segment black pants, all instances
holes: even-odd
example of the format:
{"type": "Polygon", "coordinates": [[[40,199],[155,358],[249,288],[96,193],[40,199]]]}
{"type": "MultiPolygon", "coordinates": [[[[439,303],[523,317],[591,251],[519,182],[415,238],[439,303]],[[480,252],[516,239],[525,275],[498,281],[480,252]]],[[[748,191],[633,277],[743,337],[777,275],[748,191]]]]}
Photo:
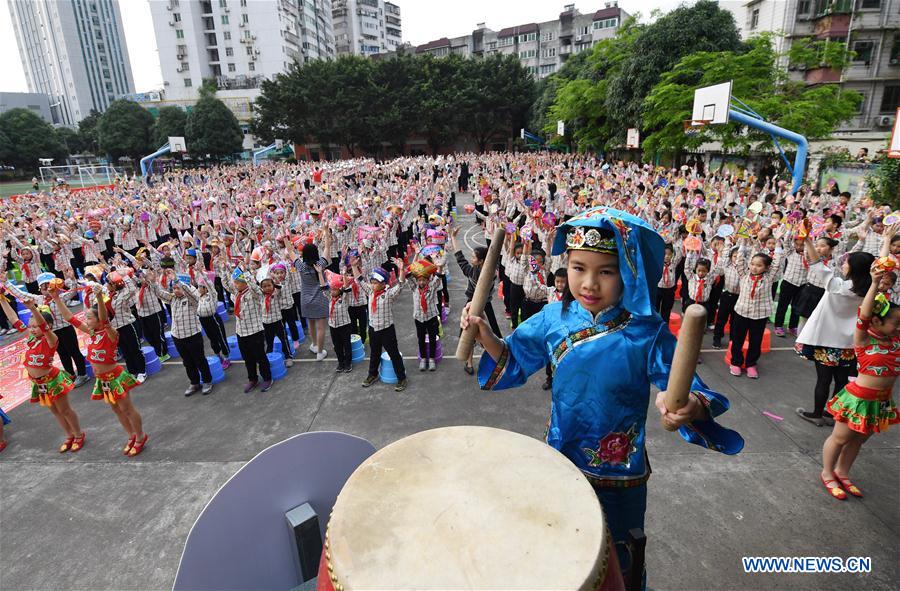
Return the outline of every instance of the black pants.
{"type": "Polygon", "coordinates": [[[788,306],[791,305],[791,313],[789,318],[788,327],[795,330],[799,324],[800,317],[795,308],[794,303],[796,298],[802,288],[784,280],[781,283],[774,324],[776,328],[783,328],[784,321],[788,306]]]}
{"type": "Polygon", "coordinates": [[[438,318],[436,316],[424,322],[415,320],[419,351],[419,355],[421,359],[430,359],[435,360],[436,356],[436,348],[438,333],[438,318]],[[426,333],[428,338],[427,355],[426,352],[426,333]]]}
{"type": "Polygon", "coordinates": [[[812,410],[813,415],[819,417],[823,415],[826,403],[832,394],[836,394],[847,385],[850,376],[856,374],[855,368],[851,367],[827,366],[815,361],[817,379],[814,392],[814,407],[812,410]],[[834,385],[833,391],[830,392],[830,386],[833,379],[834,385]]]}
{"type": "Polygon", "coordinates": [[[657,308],[663,321],[668,324],[674,303],[676,287],[666,288],[661,288],[657,287],[657,308]]]}
{"type": "Polygon", "coordinates": [[[57,354],[64,369],[71,375],[86,376],[86,368],[85,359],[79,348],[77,337],[74,327],[67,326],[54,331],[58,339],[57,354]]]}
{"type": "Polygon", "coordinates": [[[181,358],[191,385],[199,385],[201,381],[206,384],[212,384],[212,379],[210,369],[205,355],[203,339],[201,333],[199,333],[183,339],[173,338],[175,346],[181,358]]]}
{"type": "Polygon", "coordinates": [[[707,324],[710,325],[714,325],[717,311],[723,290],[724,282],[721,277],[716,277],[706,306],[708,311],[707,324]]]}
{"type": "Polygon", "coordinates": [[[246,366],[248,381],[253,382],[258,381],[257,368],[264,381],[271,381],[271,368],[266,353],[266,347],[264,331],[261,331],[244,337],[238,336],[238,346],[246,366]]]}
{"type": "Polygon", "coordinates": [[[724,335],[725,324],[732,318],[734,307],[738,299],[738,295],[727,291],[723,291],[719,303],[719,307],[713,335],[714,340],[721,340],[724,335]]]}
{"type": "Polygon", "coordinates": [[[154,349],[159,357],[168,353],[167,348],[167,344],[163,336],[163,327],[160,323],[158,314],[152,314],[149,316],[138,318],[142,328],[143,336],[154,349]]]}
{"type": "Polygon", "coordinates": [[[448,287],[448,283],[446,274],[438,274],[442,284],[441,296],[443,304],[449,306],[450,302],[450,295],[448,287]]]}
{"type": "Polygon", "coordinates": [[[366,304],[359,306],[352,306],[348,308],[348,312],[350,319],[351,332],[354,332],[359,335],[363,343],[365,343],[367,338],[368,317],[366,304]]]}
{"type": "Polygon", "coordinates": [[[200,317],[201,326],[210,342],[211,347],[214,353],[223,356],[228,356],[230,352],[230,348],[227,341],[227,336],[223,321],[217,313],[212,316],[206,317],[200,317]]]}
{"type": "Polygon", "coordinates": [[[291,345],[294,342],[300,342],[300,335],[297,327],[298,317],[295,307],[282,310],[282,322],[287,326],[286,330],[291,334],[291,345]]]}
{"type": "Polygon", "coordinates": [[[330,327],[330,332],[336,357],[338,362],[338,368],[352,367],[351,338],[353,331],[353,325],[350,323],[337,327],[330,327]]]}
{"type": "Polygon", "coordinates": [[[731,364],[740,367],[746,363],[746,367],[755,367],[761,353],[761,346],[768,318],[752,319],[746,318],[734,312],[731,323],[731,364]],[[745,360],[742,349],[744,341],[749,336],[749,343],[747,355],[745,360]]]}
{"type": "Polygon", "coordinates": [[[271,323],[263,323],[265,337],[266,349],[267,354],[273,352],[274,342],[275,337],[279,338],[283,355],[285,360],[293,358],[293,351],[292,342],[288,340],[283,321],[278,321],[271,323]]]}
{"type": "Polygon", "coordinates": [[[511,320],[513,329],[519,325],[519,317],[524,299],[524,290],[523,286],[510,281],[510,308],[511,320]]]}
{"type": "Polygon", "coordinates": [[[145,373],[146,367],[144,356],[141,349],[135,321],[118,329],[119,340],[118,344],[118,348],[125,360],[127,371],[134,376],[145,373]]]}
{"type": "Polygon", "coordinates": [[[376,332],[370,325],[369,329],[370,357],[369,376],[378,376],[381,360],[382,348],[387,352],[391,360],[396,375],[399,380],[405,380],[406,376],[404,363],[399,351],[395,329],[396,328],[392,325],[382,330],[376,332]]]}

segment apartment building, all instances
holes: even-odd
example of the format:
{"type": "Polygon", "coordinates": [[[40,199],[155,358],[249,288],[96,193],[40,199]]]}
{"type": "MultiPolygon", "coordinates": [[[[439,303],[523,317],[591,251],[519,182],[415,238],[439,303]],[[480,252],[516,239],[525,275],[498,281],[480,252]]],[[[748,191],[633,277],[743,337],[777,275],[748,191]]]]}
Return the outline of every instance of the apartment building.
{"type": "Polygon", "coordinates": [[[402,42],[402,24],[399,6],[383,0],[334,0],[332,13],[337,55],[350,54],[368,56],[396,51],[402,42]]]}
{"type": "Polygon", "coordinates": [[[618,28],[629,15],[614,2],[607,2],[603,8],[591,13],[582,13],[572,4],[566,5],[557,19],[538,23],[530,23],[509,27],[496,31],[487,28],[484,23],[479,23],[471,34],[453,38],[443,38],[418,46],[416,52],[440,56],[452,53],[464,56],[484,56],[498,53],[517,56],[525,68],[537,78],[543,78],[556,72],[570,56],[589,49],[600,40],[614,36],[618,28]]]}
{"type": "Polygon", "coordinates": [[[867,137],[882,138],[891,131],[900,101],[900,0],[754,0],[723,2],[719,5],[731,11],[744,39],[766,31],[776,33],[776,47],[781,52],[787,52],[793,40],[810,37],[844,45],[855,53],[850,65],[842,70],[823,68],[808,69],[803,66],[784,62],[794,80],[802,80],[809,84],[833,84],[862,93],[863,100],[856,115],[838,130],[837,137],[860,139],[867,137]]]}
{"type": "Polygon", "coordinates": [[[134,92],[134,81],[125,40],[118,0],[69,0],[62,2],[43,0],[9,0],[9,9],[29,92],[49,95],[52,123],[73,126],[90,114],[91,110],[104,111],[110,103],[123,95],[134,92]]]}
{"type": "Polygon", "coordinates": [[[214,79],[219,90],[253,98],[258,97],[260,81],[288,70],[294,62],[304,63],[318,59],[330,59],[335,56],[331,0],[159,0],[150,3],[151,11],[164,82],[164,94],[169,101],[192,101],[198,98],[198,90],[205,79],[214,79]]]}

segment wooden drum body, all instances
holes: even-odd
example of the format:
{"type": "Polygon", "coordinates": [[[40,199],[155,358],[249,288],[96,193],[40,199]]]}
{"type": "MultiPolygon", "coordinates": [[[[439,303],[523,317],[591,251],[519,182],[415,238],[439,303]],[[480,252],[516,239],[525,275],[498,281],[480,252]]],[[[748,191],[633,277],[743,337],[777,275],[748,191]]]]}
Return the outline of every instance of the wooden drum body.
{"type": "Polygon", "coordinates": [[[580,471],[559,452],[539,441],[523,435],[488,427],[449,427],[422,432],[393,443],[373,454],[355,470],[338,496],[327,528],[325,558],[318,588],[332,587],[335,591],[402,589],[576,589],[621,588],[621,577],[614,554],[610,569],[614,585],[604,585],[611,546],[601,507],[593,489],[580,471]]]}

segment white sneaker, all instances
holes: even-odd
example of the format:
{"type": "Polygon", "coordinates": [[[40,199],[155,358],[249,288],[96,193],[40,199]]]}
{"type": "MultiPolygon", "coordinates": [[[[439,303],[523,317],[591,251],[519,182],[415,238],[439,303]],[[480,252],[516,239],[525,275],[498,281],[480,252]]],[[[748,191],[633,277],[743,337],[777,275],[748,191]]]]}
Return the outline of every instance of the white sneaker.
{"type": "Polygon", "coordinates": [[[84,376],[76,376],[75,380],[74,381],[74,388],[78,388],[83,385],[89,381],[89,379],[86,375],[84,376]]]}
{"type": "Polygon", "coordinates": [[[135,378],[136,380],[139,384],[143,384],[145,382],[147,377],[145,373],[140,373],[135,378]]]}
{"type": "Polygon", "coordinates": [[[327,350],[323,349],[316,354],[317,361],[321,361],[325,359],[327,356],[327,350]]]}
{"type": "Polygon", "coordinates": [[[422,371],[426,371],[427,367],[427,363],[425,359],[420,359],[419,362],[419,370],[422,371]]]}
{"type": "Polygon", "coordinates": [[[309,348],[309,351],[312,353],[317,354],[318,352],[318,350],[315,344],[311,344],[309,348]]]}
{"type": "Polygon", "coordinates": [[[436,371],[436,360],[430,358],[428,366],[429,371],[433,372],[436,371]]]}

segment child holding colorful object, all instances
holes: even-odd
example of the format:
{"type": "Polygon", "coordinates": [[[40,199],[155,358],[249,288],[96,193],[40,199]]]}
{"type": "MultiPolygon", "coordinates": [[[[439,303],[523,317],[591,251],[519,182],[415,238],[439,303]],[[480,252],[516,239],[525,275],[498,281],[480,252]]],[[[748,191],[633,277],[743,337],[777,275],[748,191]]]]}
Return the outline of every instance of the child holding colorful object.
{"type": "Polygon", "coordinates": [[[72,326],[88,335],[88,360],[92,365],[96,378],[94,389],[91,398],[95,400],[103,400],[109,404],[129,438],[123,450],[123,455],[134,457],[142,452],[147,443],[149,436],[143,429],[141,416],[134,406],[128,393],[139,385],[138,381],[115,361],[119,337],[119,333],[109,322],[109,305],[102,295],[102,287],[96,283],[91,286],[97,306],[85,312],[84,321],[77,319],[67,307],[60,304],[58,292],[53,294],[62,315],[72,326]]]}
{"type": "Polygon", "coordinates": [[[437,265],[426,259],[421,259],[412,263],[407,269],[407,273],[415,279],[409,284],[414,295],[413,302],[413,313],[417,336],[420,360],[419,365],[419,371],[436,371],[436,350],[439,327],[438,297],[442,287],[440,279],[437,275],[437,265]],[[426,334],[429,342],[426,348],[426,334]]]}
{"type": "Polygon", "coordinates": [[[876,261],[871,270],[872,282],[859,308],[854,341],[859,374],[856,381],[849,383],[827,402],[826,408],[836,421],[833,430],[823,446],[823,466],[820,479],[831,495],[838,500],[846,500],[847,492],[861,498],[863,493],[849,478],[849,472],[862,446],[872,434],[886,431],[892,425],[900,423],[900,416],[892,397],[892,391],[900,369],[900,306],[893,304],[882,294],[878,293],[880,280],[886,269],[876,261]]]}
{"type": "MultiPolygon", "coordinates": [[[[0,305],[11,324],[21,333],[28,332],[27,349],[24,359],[24,366],[33,385],[31,399],[31,403],[38,403],[42,406],[48,407],[68,437],[59,448],[60,454],[68,451],[77,452],[84,446],[85,434],[81,429],[78,417],[70,405],[67,395],[74,387],[72,376],[52,365],[59,339],[51,329],[52,318],[49,312],[39,311],[31,299],[23,299],[23,304],[31,311],[32,315],[27,328],[19,319],[5,297],[0,297],[0,305]]],[[[6,446],[0,429],[0,447],[6,446]]],[[[8,418],[4,414],[2,418],[4,423],[9,423],[8,418]]],[[[0,286],[0,294],[5,292],[0,286]]]]}

